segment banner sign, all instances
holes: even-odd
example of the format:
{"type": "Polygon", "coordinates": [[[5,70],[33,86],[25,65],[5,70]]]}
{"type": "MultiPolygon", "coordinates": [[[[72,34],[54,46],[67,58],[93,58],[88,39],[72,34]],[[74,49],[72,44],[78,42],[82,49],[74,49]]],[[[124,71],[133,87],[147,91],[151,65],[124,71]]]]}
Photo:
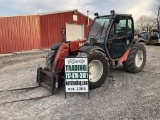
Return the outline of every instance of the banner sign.
{"type": "Polygon", "coordinates": [[[89,78],[88,71],[88,59],[86,58],[65,58],[65,92],[89,92],[88,81],[88,76],[89,78]]]}

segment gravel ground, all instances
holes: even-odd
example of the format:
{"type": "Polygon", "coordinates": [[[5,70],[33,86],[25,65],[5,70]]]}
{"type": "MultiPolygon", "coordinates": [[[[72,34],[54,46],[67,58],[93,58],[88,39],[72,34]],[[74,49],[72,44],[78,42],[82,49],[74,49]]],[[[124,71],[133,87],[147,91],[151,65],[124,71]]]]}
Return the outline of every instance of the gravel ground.
{"type": "Polygon", "coordinates": [[[128,73],[123,70],[121,66],[115,69],[111,69],[109,76],[104,84],[100,88],[96,89],[90,91],[90,99],[87,98],[87,94],[83,93],[68,93],[66,100],[64,94],[64,85],[59,89],[57,95],[50,96],[50,92],[43,88],[37,87],[36,80],[36,69],[40,66],[44,66],[46,51],[38,52],[39,53],[21,54],[12,56],[4,57],[0,57],[0,120],[160,120],[160,58],[160,46],[146,46],[147,54],[147,60],[146,65],[143,71],[137,74],[128,73]],[[29,89],[24,89],[10,91],[8,90],[23,88],[25,87],[32,87],[29,89]],[[31,99],[36,98],[38,99],[31,99]]]}

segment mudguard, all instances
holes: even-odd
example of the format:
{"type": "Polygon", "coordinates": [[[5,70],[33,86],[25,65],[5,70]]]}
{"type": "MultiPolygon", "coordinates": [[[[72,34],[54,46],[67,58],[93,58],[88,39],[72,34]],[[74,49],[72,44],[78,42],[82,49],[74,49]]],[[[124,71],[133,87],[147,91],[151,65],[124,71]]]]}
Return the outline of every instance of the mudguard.
{"type": "Polygon", "coordinates": [[[62,43],[63,42],[59,42],[59,43],[54,44],[51,46],[51,50],[57,50],[62,43]]]}
{"type": "Polygon", "coordinates": [[[98,50],[103,52],[104,53],[106,52],[101,48],[97,46],[83,46],[84,47],[80,48],[80,51],[83,52],[90,53],[94,50],[98,50]]]}
{"type": "Polygon", "coordinates": [[[145,44],[145,40],[142,38],[137,38],[133,40],[133,43],[144,42],[145,44]]]}

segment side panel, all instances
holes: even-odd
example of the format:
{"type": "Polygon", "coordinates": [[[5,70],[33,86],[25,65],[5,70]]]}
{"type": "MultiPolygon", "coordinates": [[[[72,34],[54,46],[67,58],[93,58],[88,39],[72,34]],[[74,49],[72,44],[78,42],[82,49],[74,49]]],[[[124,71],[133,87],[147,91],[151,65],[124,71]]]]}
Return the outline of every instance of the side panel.
{"type": "Polygon", "coordinates": [[[62,43],[58,49],[57,53],[54,60],[52,69],[50,70],[53,71],[61,71],[64,65],[64,59],[69,56],[69,44],[67,43],[63,43],[63,45],[62,43]]]}
{"type": "Polygon", "coordinates": [[[118,62],[123,62],[127,60],[129,53],[130,49],[129,48],[119,60],[118,62]]]}
{"type": "Polygon", "coordinates": [[[25,50],[29,50],[36,49],[40,48],[40,36],[39,23],[39,19],[38,15],[34,15],[32,16],[24,16],[6,17],[0,17],[0,54],[12,52],[22,51],[25,50]]]}
{"type": "Polygon", "coordinates": [[[70,44],[70,52],[73,52],[71,53],[78,51],[79,51],[80,48],[83,47],[86,41],[87,40],[78,40],[74,41],[71,41],[70,44]]]}

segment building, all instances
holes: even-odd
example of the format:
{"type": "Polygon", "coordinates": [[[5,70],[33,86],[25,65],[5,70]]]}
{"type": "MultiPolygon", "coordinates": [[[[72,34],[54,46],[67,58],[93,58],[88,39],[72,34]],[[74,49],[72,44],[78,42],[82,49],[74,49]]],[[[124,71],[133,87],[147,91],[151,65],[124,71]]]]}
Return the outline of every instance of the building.
{"type": "Polygon", "coordinates": [[[37,15],[18,16],[6,17],[0,17],[0,54],[13,52],[17,51],[30,50],[34,49],[47,48],[51,46],[53,44],[57,42],[61,41],[61,31],[63,27],[66,31],[66,39],[67,41],[79,39],[84,39],[87,37],[88,31],[92,21],[92,19],[88,20],[87,16],[77,10],[71,10],[67,11],[62,11],[58,12],[41,14],[37,15]]]}

